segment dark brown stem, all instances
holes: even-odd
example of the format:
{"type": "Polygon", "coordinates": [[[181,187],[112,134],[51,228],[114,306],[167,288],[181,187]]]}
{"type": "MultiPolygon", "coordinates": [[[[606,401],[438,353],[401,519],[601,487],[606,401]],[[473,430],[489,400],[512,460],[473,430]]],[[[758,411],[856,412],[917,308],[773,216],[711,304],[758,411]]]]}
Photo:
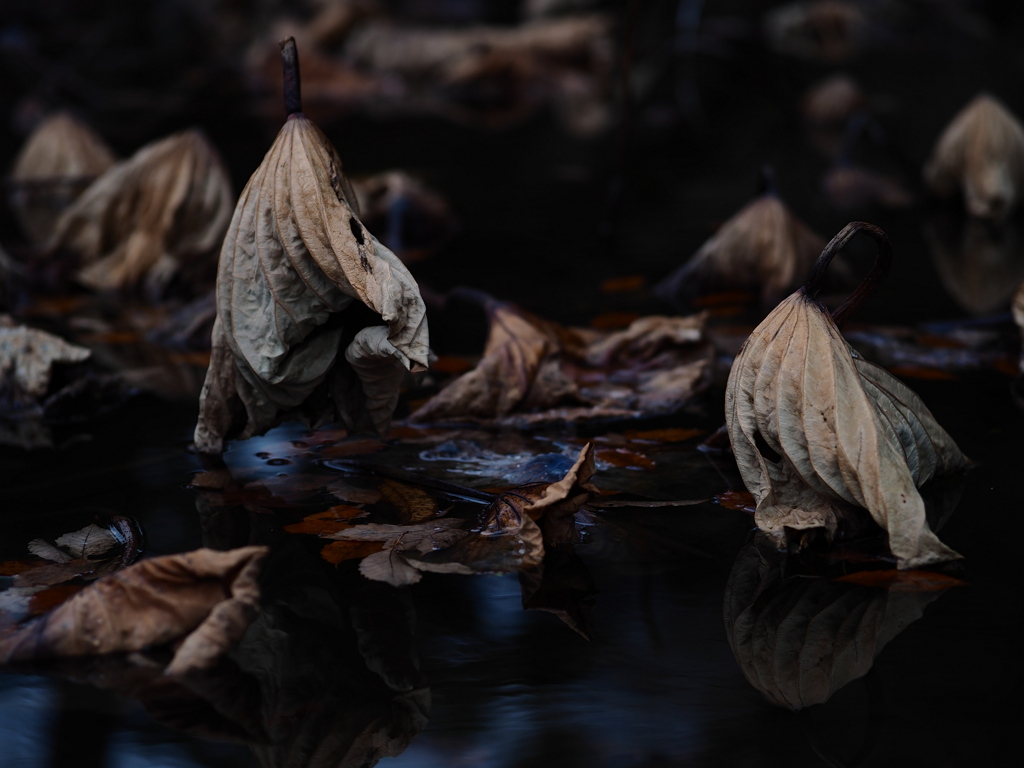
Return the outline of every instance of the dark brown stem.
{"type": "Polygon", "coordinates": [[[290,37],[280,42],[282,57],[284,80],[284,97],[287,116],[302,112],[300,78],[297,49],[294,37],[290,37]]]}
{"type": "Polygon", "coordinates": [[[815,299],[821,289],[821,282],[825,272],[834,257],[857,233],[862,232],[875,240],[877,250],[874,263],[869,273],[847,300],[832,313],[832,317],[837,326],[842,326],[869,296],[873,294],[885,279],[891,263],[891,247],[885,232],[878,227],[864,222],[851,222],[844,227],[825,247],[812,268],[807,282],[801,290],[808,296],[815,299]]]}

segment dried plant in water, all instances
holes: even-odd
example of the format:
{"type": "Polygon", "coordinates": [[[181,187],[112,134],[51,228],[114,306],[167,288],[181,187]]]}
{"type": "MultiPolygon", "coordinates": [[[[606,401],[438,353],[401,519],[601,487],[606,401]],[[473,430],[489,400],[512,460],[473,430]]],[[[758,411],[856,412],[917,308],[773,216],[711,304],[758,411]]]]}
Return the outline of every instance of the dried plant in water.
{"type": "Polygon", "coordinates": [[[842,337],[837,327],[875,288],[888,268],[890,249],[883,231],[871,225],[855,221],[843,229],[824,249],[806,285],[784,300],[753,332],[734,361],[726,391],[726,419],[730,440],[743,481],[757,502],[755,517],[758,526],[783,544],[786,529],[823,528],[829,538],[836,533],[845,504],[866,509],[877,524],[887,531],[891,550],[901,570],[960,557],[942,543],[927,526],[924,503],[917,489],[936,475],[967,467],[968,461],[915,393],[883,369],[862,359],[842,337]],[[833,316],[815,299],[824,273],[835,253],[859,231],[875,238],[879,253],[871,274],[833,316]]]}
{"type": "Polygon", "coordinates": [[[115,165],[95,181],[61,217],[47,248],[51,254],[67,250],[77,255],[82,266],[78,280],[96,290],[132,289],[143,285],[150,296],[160,296],[172,278],[187,263],[208,257],[207,273],[213,275],[213,255],[221,244],[231,213],[231,189],[227,172],[217,152],[201,132],[189,129],[143,147],[130,158],[115,165]]]}
{"type": "Polygon", "coordinates": [[[939,138],[924,171],[924,179],[930,190],[938,197],[949,197],[961,192],[967,212],[972,216],[997,221],[1003,221],[1016,206],[1020,189],[1024,181],[1024,126],[1002,103],[990,95],[982,94],[974,99],[956,115],[939,138]]]}
{"type": "Polygon", "coordinates": [[[58,218],[94,179],[106,171],[116,161],[113,152],[91,128],[70,114],[62,112],[52,115],[41,122],[28,139],[15,160],[10,177],[10,198],[12,206],[26,235],[34,243],[42,243],[52,236],[58,218]]]}
{"type": "Polygon", "coordinates": [[[824,241],[795,216],[772,190],[755,199],[723,224],[716,234],[704,243],[688,262],[661,282],[654,290],[663,298],[680,307],[686,307],[694,296],[725,289],[744,289],[758,292],[763,303],[770,306],[794,287],[799,277],[805,274],[823,247],[824,241]]]}
{"type": "Polygon", "coordinates": [[[287,119],[270,150],[242,192],[222,248],[217,284],[217,318],[214,324],[211,361],[203,391],[195,441],[200,453],[220,453],[226,439],[251,437],[293,417],[312,423],[339,416],[352,427],[384,430],[390,421],[406,372],[425,370],[428,356],[428,334],[424,305],[414,279],[394,254],[376,240],[360,222],[358,204],[346,178],[338,154],[326,137],[302,112],[294,40],[282,44],[285,59],[287,119]],[[384,323],[366,326],[342,311],[358,307],[384,323]]]}

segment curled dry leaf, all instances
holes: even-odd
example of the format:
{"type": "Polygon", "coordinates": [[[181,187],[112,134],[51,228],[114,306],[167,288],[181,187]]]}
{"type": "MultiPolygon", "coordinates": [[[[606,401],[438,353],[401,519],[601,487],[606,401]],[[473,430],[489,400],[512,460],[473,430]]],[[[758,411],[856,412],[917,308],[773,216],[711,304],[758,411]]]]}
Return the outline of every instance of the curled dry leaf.
{"type": "Polygon", "coordinates": [[[41,402],[48,393],[55,365],[80,363],[91,356],[90,350],[71,344],[52,334],[25,326],[17,326],[8,316],[0,316],[0,410],[25,408],[41,402]]]}
{"type": "Polygon", "coordinates": [[[661,297],[679,306],[686,306],[697,295],[728,289],[744,289],[758,292],[763,302],[770,306],[795,286],[799,278],[807,272],[824,245],[824,241],[797,218],[774,192],[768,192],[753,201],[724,223],[715,235],[703,244],[689,261],[659,284],[655,290],[661,297]]]}
{"type": "Polygon", "coordinates": [[[917,489],[934,476],[967,467],[968,461],[912,390],[879,367],[861,359],[842,337],[837,326],[866,296],[888,268],[889,243],[881,229],[859,222],[849,224],[827,245],[807,284],[782,302],[753,332],[734,361],[726,392],[726,418],[730,440],[744,483],[757,502],[755,522],[782,545],[786,529],[824,528],[829,535],[836,531],[838,507],[845,503],[868,510],[875,522],[888,532],[889,545],[901,569],[957,558],[958,554],[941,543],[926,523],[924,503],[917,489]],[[815,298],[821,275],[836,251],[857,232],[868,232],[878,242],[879,256],[872,274],[837,312],[835,320],[815,298]]]}
{"type": "Polygon", "coordinates": [[[827,701],[839,688],[866,674],[885,645],[923,614],[925,608],[950,587],[963,582],[936,574],[920,587],[901,585],[899,578],[865,587],[874,571],[860,572],[837,580],[803,575],[784,577],[783,569],[784,558],[765,537],[759,535],[738,554],[726,585],[724,604],[725,625],[730,646],[747,680],[773,704],[797,710],[827,701]]]}
{"type": "Polygon", "coordinates": [[[980,94],[956,115],[939,138],[924,171],[925,182],[935,195],[945,198],[961,192],[968,213],[972,216],[997,221],[1003,221],[1016,205],[1020,189],[1024,181],[1024,126],[1000,101],[987,94],[980,94]]]}
{"type": "Polygon", "coordinates": [[[113,153],[102,139],[84,123],[68,113],[57,113],[45,119],[37,126],[20,151],[11,170],[10,185],[10,201],[25,233],[32,242],[42,243],[52,236],[58,218],[94,179],[106,171],[116,161],[113,153]]]}
{"type": "Polygon", "coordinates": [[[132,289],[144,283],[149,294],[159,296],[182,266],[208,258],[198,271],[212,277],[214,263],[212,256],[221,243],[231,214],[231,188],[227,171],[217,151],[199,130],[187,130],[147,145],[130,158],[114,165],[85,190],[61,217],[47,248],[51,254],[64,250],[78,254],[82,267],[78,280],[96,290],[132,289]]]}
{"type": "Polygon", "coordinates": [[[0,663],[134,651],[180,641],[166,673],[180,674],[209,667],[238,641],[258,612],[259,588],[256,580],[261,562],[268,550],[264,547],[247,547],[225,552],[204,549],[146,560],[97,581],[51,612],[0,639],[0,663]]]}
{"type": "Polygon", "coordinates": [[[343,173],[339,155],[323,133],[299,111],[296,61],[290,77],[291,90],[286,92],[290,114],[269,151],[241,194],[222,249],[217,284],[217,319],[214,325],[211,362],[201,398],[201,411],[194,441],[200,453],[220,453],[226,439],[252,437],[292,417],[317,422],[337,415],[350,425],[387,429],[405,372],[425,370],[428,354],[426,311],[415,281],[401,262],[366,230],[358,218],[358,204],[343,173]],[[358,328],[339,313],[352,305],[361,305],[380,317],[384,324],[358,328]]]}
{"type": "Polygon", "coordinates": [[[483,356],[477,367],[454,380],[411,415],[414,422],[466,419],[524,426],[551,421],[634,417],[642,414],[667,413],[678,410],[705,387],[711,351],[703,336],[704,317],[648,317],[637,320],[627,329],[613,333],[562,327],[534,316],[509,303],[502,302],[465,290],[463,295],[474,295],[486,307],[490,328],[483,356]]]}

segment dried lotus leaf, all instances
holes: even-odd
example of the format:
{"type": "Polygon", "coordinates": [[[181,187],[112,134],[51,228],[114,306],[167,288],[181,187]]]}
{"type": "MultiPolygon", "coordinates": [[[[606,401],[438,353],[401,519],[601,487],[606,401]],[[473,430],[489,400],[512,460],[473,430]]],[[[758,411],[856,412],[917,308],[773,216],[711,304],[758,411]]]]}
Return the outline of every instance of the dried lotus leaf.
{"type": "Polygon", "coordinates": [[[795,285],[798,278],[807,272],[824,245],[824,241],[795,216],[777,195],[769,192],[755,199],[722,225],[716,234],[704,243],[690,260],[656,287],[656,292],[670,302],[684,307],[695,295],[724,289],[746,289],[759,292],[763,301],[771,305],[795,285]]]}
{"type": "MultiPolygon", "coordinates": [[[[293,417],[313,423],[338,416],[348,424],[385,429],[390,420],[405,373],[425,370],[428,360],[428,335],[425,307],[414,279],[394,254],[375,239],[360,223],[358,203],[347,181],[337,151],[322,132],[299,111],[290,113],[274,142],[240,196],[222,248],[217,283],[217,318],[214,325],[211,362],[202,396],[195,446],[203,453],[220,453],[226,439],[251,437],[293,417]],[[350,327],[353,305],[359,305],[383,323],[360,329],[350,327]]],[[[298,109],[297,86],[289,104],[298,109]]],[[[297,71],[289,82],[297,83],[297,71]]]]}
{"type": "Polygon", "coordinates": [[[48,393],[54,364],[64,363],[72,364],[81,362],[92,356],[90,350],[67,342],[59,337],[41,330],[15,325],[7,316],[0,316],[0,393],[17,403],[25,404],[40,400],[48,393]]]}
{"type": "Polygon", "coordinates": [[[1024,125],[999,101],[985,93],[974,98],[950,123],[939,138],[924,171],[925,182],[934,194],[944,198],[961,191],[968,213],[973,216],[998,221],[1004,220],[1016,204],[1020,188],[1024,181],[1024,125]]]}
{"type": "Polygon", "coordinates": [[[880,229],[853,222],[828,245],[807,286],[788,297],[755,329],[734,362],[726,391],[726,421],[741,477],[757,503],[755,522],[782,543],[785,529],[821,528],[835,532],[837,507],[848,504],[866,509],[889,536],[889,546],[902,569],[960,557],[939,541],[926,524],[924,502],[916,489],[936,475],[967,467],[968,461],[914,393],[884,370],[859,358],[842,337],[836,322],[871,289],[863,285],[833,318],[813,296],[828,258],[858,231],[866,231],[879,239],[879,268],[882,273],[888,264],[888,243],[880,229]]]}
{"type": "Polygon", "coordinates": [[[17,156],[11,171],[11,203],[27,236],[34,242],[42,243],[52,235],[58,218],[94,179],[106,171],[116,161],[113,153],[103,140],[84,123],[68,113],[57,113],[43,120],[35,129],[17,156]]]}
{"type": "Polygon", "coordinates": [[[227,171],[216,150],[199,131],[189,129],[143,147],[130,158],[115,165],[89,186],[59,220],[54,238],[48,243],[48,251],[68,250],[79,255],[82,267],[78,277],[83,284],[97,290],[131,289],[145,280],[150,293],[159,294],[183,263],[212,254],[220,244],[231,215],[231,189],[227,171]]]}

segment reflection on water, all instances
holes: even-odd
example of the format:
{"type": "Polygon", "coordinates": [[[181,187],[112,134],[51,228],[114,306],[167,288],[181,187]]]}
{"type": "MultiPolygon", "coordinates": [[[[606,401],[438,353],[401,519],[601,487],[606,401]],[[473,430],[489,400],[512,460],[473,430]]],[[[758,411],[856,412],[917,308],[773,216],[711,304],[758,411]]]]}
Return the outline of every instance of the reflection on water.
{"type": "MultiPolygon", "coordinates": [[[[748,681],[772,703],[795,710],[826,702],[838,689],[868,673],[876,657],[889,641],[922,616],[925,608],[958,581],[937,574],[930,578],[927,572],[893,573],[892,578],[867,587],[856,573],[838,577],[786,571],[794,564],[759,531],[737,556],[725,590],[724,609],[727,634],[731,648],[748,681]]],[[[866,571],[859,575],[866,580],[879,572],[866,571]]]]}
{"type": "Polygon", "coordinates": [[[966,216],[961,212],[947,207],[932,214],[924,223],[923,232],[936,269],[947,292],[965,310],[973,314],[984,314],[1004,310],[1017,287],[1024,281],[1024,246],[1021,242],[1019,217],[1002,222],[994,222],[966,216]]]}

